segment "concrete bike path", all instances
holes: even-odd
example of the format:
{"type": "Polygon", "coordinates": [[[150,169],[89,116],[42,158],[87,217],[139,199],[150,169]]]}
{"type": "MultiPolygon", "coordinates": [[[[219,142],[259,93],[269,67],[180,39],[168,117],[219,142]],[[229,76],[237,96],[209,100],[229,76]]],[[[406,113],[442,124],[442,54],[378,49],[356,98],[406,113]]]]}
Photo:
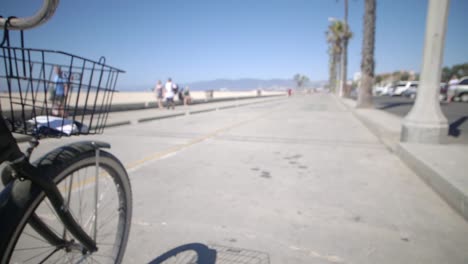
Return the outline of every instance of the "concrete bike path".
{"type": "MultiPolygon", "coordinates": [[[[221,250],[219,263],[254,263],[255,258],[263,263],[465,263],[468,259],[468,224],[429,188],[344,107],[328,95],[315,95],[304,98],[292,98],[278,106],[248,107],[236,110],[237,119],[223,124],[211,133],[201,133],[204,137],[183,143],[133,171],[136,205],[133,229],[126,261],[135,263],[148,262],[164,252],[185,243],[200,242],[214,248],[229,248],[231,253],[221,250]],[[235,256],[238,251],[238,262],[225,260],[235,256]]],[[[166,135],[171,130],[183,133],[198,132],[223,120],[228,120],[234,113],[227,111],[187,119],[187,122],[195,122],[198,126],[181,127],[170,119],[152,132],[156,135],[166,135]]]]}
{"type": "MultiPolygon", "coordinates": [[[[110,128],[104,135],[93,138],[112,143],[111,152],[120,158],[128,170],[132,183],[134,202],[134,215],[125,263],[148,263],[165,252],[187,243],[200,242],[218,251],[218,263],[468,263],[468,224],[436,194],[345,107],[330,95],[316,94],[305,97],[299,97],[229,109],[110,128]]],[[[58,143],[44,141],[42,152],[52,148],[58,143]]],[[[63,141],[79,140],[71,138],[63,141]]]]}

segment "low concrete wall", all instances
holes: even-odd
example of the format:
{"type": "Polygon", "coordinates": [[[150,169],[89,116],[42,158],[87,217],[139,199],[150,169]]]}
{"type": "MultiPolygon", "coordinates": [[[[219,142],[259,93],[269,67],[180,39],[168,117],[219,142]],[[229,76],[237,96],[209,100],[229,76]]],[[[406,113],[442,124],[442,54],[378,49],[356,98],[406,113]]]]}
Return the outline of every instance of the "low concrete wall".
{"type": "MultiPolygon", "coordinates": [[[[157,107],[156,94],[153,92],[115,92],[112,99],[112,105],[109,112],[124,111],[137,110],[157,107]]],[[[220,91],[213,91],[213,98],[207,99],[205,91],[197,91],[191,92],[192,101],[191,104],[211,103],[234,100],[240,100],[258,98],[263,98],[279,96],[283,96],[287,93],[278,91],[262,91],[262,95],[258,97],[256,89],[252,91],[226,92],[220,91]]],[[[7,95],[1,99],[2,107],[4,116],[10,116],[10,105],[7,95]]],[[[21,104],[14,104],[15,116],[21,116],[21,104]]],[[[25,117],[31,117],[31,106],[28,106],[25,112],[25,117]]],[[[45,98],[40,96],[36,98],[39,107],[45,98]]],[[[177,99],[177,95],[174,102],[179,105],[183,103],[177,99]]],[[[82,104],[79,104],[78,110],[82,104]]]]}

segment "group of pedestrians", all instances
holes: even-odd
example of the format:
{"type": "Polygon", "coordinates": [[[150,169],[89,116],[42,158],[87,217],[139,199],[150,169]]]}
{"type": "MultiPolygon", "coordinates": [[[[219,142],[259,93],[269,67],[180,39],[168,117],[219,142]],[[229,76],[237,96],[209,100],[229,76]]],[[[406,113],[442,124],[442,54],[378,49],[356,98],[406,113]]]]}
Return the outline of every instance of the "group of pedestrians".
{"type": "Polygon", "coordinates": [[[156,95],[158,106],[161,110],[164,106],[163,104],[165,101],[165,105],[167,109],[175,109],[175,98],[177,97],[180,102],[183,102],[184,105],[187,105],[191,103],[191,98],[189,88],[188,86],[183,89],[180,88],[178,84],[174,83],[171,78],[168,78],[167,82],[163,85],[161,81],[159,80],[156,85],[154,89],[156,95]]]}

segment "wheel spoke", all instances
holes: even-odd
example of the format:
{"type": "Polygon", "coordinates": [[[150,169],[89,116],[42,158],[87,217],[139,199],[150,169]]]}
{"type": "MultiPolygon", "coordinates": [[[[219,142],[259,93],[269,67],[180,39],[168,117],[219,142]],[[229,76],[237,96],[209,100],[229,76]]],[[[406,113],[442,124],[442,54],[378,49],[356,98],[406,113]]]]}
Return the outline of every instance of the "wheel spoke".
{"type": "MultiPolygon", "coordinates": [[[[42,252],[25,260],[24,261],[24,262],[28,262],[34,259],[41,257],[46,254],[49,254],[45,257],[48,258],[49,258],[51,254],[55,253],[57,249],[56,248],[52,249],[52,252],[51,249],[45,250],[47,251],[42,251],[42,252]],[[50,252],[52,253],[49,253],[50,252]]],[[[43,262],[44,259],[38,262],[34,262],[36,263],[40,263],[43,262]]]]}
{"type": "MultiPolygon", "coordinates": [[[[50,224],[45,223],[45,221],[42,222],[46,225],[47,225],[48,228],[58,236],[56,237],[60,237],[60,232],[57,231],[56,228],[55,228],[49,223],[50,224]]],[[[43,219],[45,218],[40,216],[42,215],[37,215],[38,218],[43,219]]],[[[56,213],[55,212],[55,210],[54,213],[56,216],[56,219],[58,219],[58,217],[56,213]]],[[[49,207],[51,211],[52,210],[54,209],[52,209],[50,207],[50,205],[49,207]]],[[[58,223],[61,223],[59,220],[58,223]]]]}
{"type": "Polygon", "coordinates": [[[53,245],[49,246],[36,247],[24,248],[20,248],[14,249],[17,251],[33,250],[44,249],[48,249],[55,248],[55,246],[51,246],[53,245]]]}
{"type": "Polygon", "coordinates": [[[95,201],[94,220],[94,229],[93,236],[94,240],[96,240],[97,234],[98,211],[98,207],[99,207],[98,203],[99,193],[99,177],[100,157],[100,149],[96,149],[95,151],[96,157],[96,164],[95,169],[96,167],[95,182],[95,201]]]}
{"type": "Polygon", "coordinates": [[[23,234],[33,238],[42,242],[48,243],[47,242],[45,239],[41,238],[40,238],[37,236],[35,236],[26,232],[23,232],[23,234]]]}
{"type": "MultiPolygon", "coordinates": [[[[82,188],[79,188],[78,191],[79,210],[79,223],[81,224],[83,223],[83,219],[82,214],[83,214],[82,205],[82,188]]],[[[78,176],[78,182],[80,182],[82,181],[82,177],[80,177],[80,171],[77,172],[78,176]]]]}
{"type": "Polygon", "coordinates": [[[101,229],[105,227],[107,225],[108,225],[111,219],[116,219],[114,218],[117,214],[118,215],[120,214],[118,213],[113,212],[115,213],[111,214],[104,219],[99,227],[99,229],[101,229]]]}
{"type": "MultiPolygon", "coordinates": [[[[68,210],[70,209],[71,195],[72,188],[74,175],[73,173],[69,178],[68,181],[69,179],[68,189],[68,193],[66,202],[66,206],[68,210]]],[[[67,231],[65,227],[64,228],[63,235],[62,237],[65,241],[67,238],[67,231]]]]}

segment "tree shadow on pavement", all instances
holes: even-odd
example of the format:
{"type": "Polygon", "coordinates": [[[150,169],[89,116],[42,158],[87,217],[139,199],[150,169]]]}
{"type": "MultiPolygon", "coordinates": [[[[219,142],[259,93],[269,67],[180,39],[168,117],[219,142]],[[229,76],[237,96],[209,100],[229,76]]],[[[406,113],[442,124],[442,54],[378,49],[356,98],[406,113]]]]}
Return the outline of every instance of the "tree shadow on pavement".
{"type": "Polygon", "coordinates": [[[401,106],[412,105],[415,103],[413,102],[397,102],[395,103],[387,103],[379,105],[376,106],[377,109],[383,110],[397,107],[401,106]]]}
{"type": "Polygon", "coordinates": [[[459,137],[461,133],[461,131],[459,128],[467,119],[468,121],[468,116],[463,116],[458,119],[450,124],[449,127],[449,135],[453,137],[459,137]]]}

